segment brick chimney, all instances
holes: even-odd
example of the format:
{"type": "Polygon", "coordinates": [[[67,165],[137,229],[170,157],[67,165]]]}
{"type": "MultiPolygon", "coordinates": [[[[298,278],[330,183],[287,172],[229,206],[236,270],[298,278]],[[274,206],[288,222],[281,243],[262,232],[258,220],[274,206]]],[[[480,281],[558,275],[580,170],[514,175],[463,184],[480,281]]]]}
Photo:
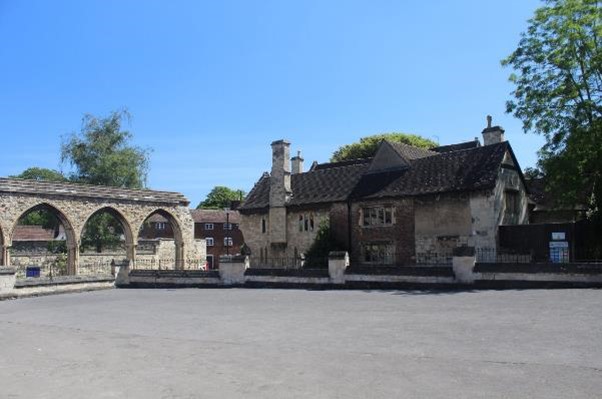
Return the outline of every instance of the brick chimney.
{"type": "Polygon", "coordinates": [[[301,151],[298,151],[296,156],[292,158],[291,157],[292,173],[293,174],[303,173],[303,164],[304,160],[301,156],[301,151]]]}
{"type": "Polygon", "coordinates": [[[487,126],[482,132],[484,144],[485,146],[493,144],[501,143],[501,142],[505,141],[504,136],[505,130],[500,126],[492,126],[492,118],[489,114],[487,117],[487,126]]]}
{"type": "Polygon", "coordinates": [[[271,244],[286,244],[287,237],[286,233],[287,219],[285,206],[292,194],[291,187],[290,156],[290,142],[283,140],[278,140],[271,143],[272,151],[272,166],[270,178],[269,213],[269,230],[271,244]]]}

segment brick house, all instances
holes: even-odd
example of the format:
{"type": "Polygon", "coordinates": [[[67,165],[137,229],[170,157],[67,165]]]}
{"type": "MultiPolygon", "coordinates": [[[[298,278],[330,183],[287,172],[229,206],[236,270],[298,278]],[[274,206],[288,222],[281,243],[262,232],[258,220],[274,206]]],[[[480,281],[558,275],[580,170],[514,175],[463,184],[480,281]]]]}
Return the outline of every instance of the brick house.
{"type": "Polygon", "coordinates": [[[219,268],[219,257],[223,255],[228,255],[239,254],[244,241],[242,232],[239,227],[240,225],[240,215],[238,211],[234,210],[226,211],[222,210],[202,209],[193,209],[191,214],[195,223],[195,239],[205,239],[207,247],[207,264],[208,268],[213,269],[219,268]]]}
{"type": "Polygon", "coordinates": [[[293,259],[306,252],[314,240],[320,223],[328,223],[334,236],[350,252],[352,261],[358,264],[420,264],[440,255],[450,254],[453,249],[464,245],[495,250],[498,238],[498,226],[505,224],[522,224],[528,222],[528,199],[523,174],[509,143],[504,140],[504,130],[498,126],[492,127],[490,122],[483,132],[484,146],[477,140],[427,150],[383,140],[373,158],[321,164],[314,163],[308,172],[303,172],[303,160],[299,154],[289,160],[289,143],[283,140],[272,142],[272,168],[270,174],[264,173],[240,207],[242,231],[256,263],[267,264],[267,259],[282,258],[293,259]]]}

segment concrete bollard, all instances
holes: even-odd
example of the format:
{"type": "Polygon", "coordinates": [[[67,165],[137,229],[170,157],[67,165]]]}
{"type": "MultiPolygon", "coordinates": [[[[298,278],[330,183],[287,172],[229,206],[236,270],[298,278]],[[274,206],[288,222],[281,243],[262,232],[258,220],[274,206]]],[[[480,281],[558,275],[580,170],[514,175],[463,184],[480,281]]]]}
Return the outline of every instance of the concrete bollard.
{"type": "Polygon", "coordinates": [[[0,294],[6,294],[12,292],[14,288],[16,280],[16,275],[17,269],[13,267],[0,267],[0,294]]]}
{"type": "Polygon", "coordinates": [[[473,284],[475,279],[473,271],[476,263],[475,247],[459,247],[454,250],[452,261],[452,265],[456,280],[461,283],[468,284],[473,284]]]}
{"type": "Polygon", "coordinates": [[[245,282],[245,272],[249,265],[249,256],[236,255],[238,256],[220,256],[219,270],[220,278],[223,285],[243,285],[245,282]]]}
{"type": "Polygon", "coordinates": [[[124,262],[115,264],[115,286],[119,287],[124,286],[128,286],[130,282],[129,279],[129,273],[133,266],[133,261],[129,260],[124,262]]]}
{"type": "Polygon", "coordinates": [[[328,265],[329,275],[330,279],[333,284],[345,284],[345,271],[349,264],[349,254],[345,251],[334,251],[329,253],[328,265]]]}

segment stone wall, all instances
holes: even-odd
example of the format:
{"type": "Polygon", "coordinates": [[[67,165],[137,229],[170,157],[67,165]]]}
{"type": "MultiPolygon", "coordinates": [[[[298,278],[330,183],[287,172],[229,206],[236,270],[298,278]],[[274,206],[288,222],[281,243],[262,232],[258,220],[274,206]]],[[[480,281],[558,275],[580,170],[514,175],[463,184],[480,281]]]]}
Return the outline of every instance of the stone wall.
{"type": "MultiPolygon", "coordinates": [[[[110,209],[123,224],[126,238],[126,244],[133,248],[138,238],[138,233],[143,223],[147,217],[156,212],[160,212],[167,217],[176,230],[175,235],[178,248],[179,257],[187,260],[199,257],[199,251],[194,242],[194,224],[188,207],[183,205],[119,198],[113,199],[80,197],[76,196],[45,194],[34,195],[9,192],[0,192],[0,236],[2,236],[3,254],[6,255],[6,249],[12,245],[12,237],[13,231],[20,217],[36,206],[45,205],[55,209],[58,217],[65,228],[69,253],[69,264],[75,265],[79,256],[78,251],[81,239],[81,235],[86,222],[93,214],[104,209],[110,209]],[[186,254],[190,250],[190,256],[186,254]]],[[[3,259],[3,263],[10,264],[10,257],[3,259]]]]}
{"type": "MultiPolygon", "coordinates": [[[[287,240],[284,244],[279,241],[272,242],[273,231],[272,226],[271,214],[265,213],[243,214],[241,216],[240,228],[245,238],[245,243],[251,250],[251,256],[254,262],[260,259],[262,252],[266,258],[277,259],[290,259],[291,263],[294,258],[306,253],[314,241],[318,232],[320,224],[330,220],[330,210],[327,206],[310,210],[298,209],[287,209],[286,218],[286,234],[287,240]],[[313,221],[313,228],[309,226],[307,232],[304,227],[300,231],[299,224],[299,217],[307,218],[313,221]],[[265,233],[262,233],[262,219],[265,219],[267,223],[267,229],[265,233]]],[[[278,225],[284,225],[279,222],[278,225]]],[[[276,234],[280,235],[281,231],[276,234]]]]}
{"type": "Polygon", "coordinates": [[[445,261],[440,259],[452,254],[453,249],[467,244],[472,234],[472,222],[469,195],[464,194],[446,195],[423,197],[415,200],[415,230],[416,252],[421,259],[417,259],[417,263],[427,263],[445,261]]]}

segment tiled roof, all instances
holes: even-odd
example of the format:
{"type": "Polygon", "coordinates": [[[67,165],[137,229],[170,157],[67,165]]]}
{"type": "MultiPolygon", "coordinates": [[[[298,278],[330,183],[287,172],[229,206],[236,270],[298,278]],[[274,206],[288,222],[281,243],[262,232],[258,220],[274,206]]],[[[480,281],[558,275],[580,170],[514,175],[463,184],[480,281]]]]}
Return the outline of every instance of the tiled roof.
{"type": "MultiPolygon", "coordinates": [[[[511,149],[507,142],[482,147],[461,142],[457,148],[466,145],[467,149],[439,152],[416,148],[402,144],[389,143],[409,163],[410,167],[400,170],[366,174],[372,159],[357,160],[318,165],[309,172],[291,175],[292,196],[287,205],[291,206],[327,203],[344,201],[351,197],[355,199],[410,196],[457,191],[468,191],[493,188],[496,182],[500,166],[506,152],[511,149]]],[[[265,173],[250,192],[241,208],[241,212],[263,209],[269,207],[269,175],[265,173]]]]}
{"type": "Polygon", "coordinates": [[[398,142],[392,142],[390,141],[388,142],[395,151],[403,158],[408,161],[410,161],[435,155],[438,155],[438,153],[430,150],[417,147],[398,142]]]}
{"type": "MultiPolygon", "coordinates": [[[[293,196],[287,205],[291,206],[345,201],[361,177],[368,167],[371,159],[358,159],[358,160],[319,164],[313,170],[303,173],[291,175],[291,185],[293,196]]],[[[245,211],[267,208],[269,204],[269,187],[270,181],[269,174],[265,173],[255,185],[239,209],[245,211]]]]}
{"type": "Polygon", "coordinates": [[[480,142],[476,139],[471,141],[454,144],[441,146],[430,149],[435,152],[442,153],[462,150],[476,148],[480,147],[480,142]]]}
{"type": "Polygon", "coordinates": [[[47,229],[42,226],[36,225],[16,225],[14,232],[13,241],[52,241],[55,237],[55,233],[54,229],[47,229]]]}
{"type": "Polygon", "coordinates": [[[128,189],[97,185],[74,183],[41,181],[10,178],[0,178],[0,192],[34,194],[41,194],[57,196],[67,196],[87,198],[95,198],[125,200],[139,202],[153,202],[183,205],[187,206],[189,202],[184,195],[174,192],[161,191],[138,189],[128,189]]]}
{"type": "MultiPolygon", "coordinates": [[[[193,219],[195,223],[226,223],[227,218],[226,211],[222,210],[206,209],[191,209],[190,211],[193,219]]],[[[228,219],[230,223],[240,223],[240,216],[239,212],[231,209],[228,213],[228,219]]]]}
{"type": "Polygon", "coordinates": [[[495,186],[501,163],[510,145],[506,142],[497,144],[465,150],[442,153],[435,156],[412,160],[410,168],[403,170],[363,176],[352,194],[352,198],[375,198],[422,195],[458,191],[468,191],[491,188],[495,186]]]}

